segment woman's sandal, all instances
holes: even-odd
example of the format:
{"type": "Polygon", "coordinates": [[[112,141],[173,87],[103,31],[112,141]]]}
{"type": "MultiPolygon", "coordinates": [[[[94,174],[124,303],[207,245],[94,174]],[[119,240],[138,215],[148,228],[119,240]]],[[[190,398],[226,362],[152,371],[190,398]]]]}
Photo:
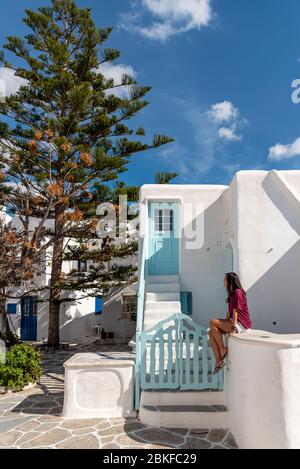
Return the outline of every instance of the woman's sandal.
{"type": "Polygon", "coordinates": [[[225,365],[225,364],[224,360],[220,365],[216,366],[213,372],[213,375],[217,374],[225,365]]]}
{"type": "Polygon", "coordinates": [[[225,353],[221,356],[221,360],[224,361],[228,353],[228,348],[225,353]]]}

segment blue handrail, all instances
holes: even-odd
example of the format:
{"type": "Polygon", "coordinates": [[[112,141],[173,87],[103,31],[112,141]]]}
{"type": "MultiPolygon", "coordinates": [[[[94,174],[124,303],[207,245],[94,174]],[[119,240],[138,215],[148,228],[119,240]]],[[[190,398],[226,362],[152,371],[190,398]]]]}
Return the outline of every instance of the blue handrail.
{"type": "Polygon", "coordinates": [[[140,405],[140,394],[141,390],[140,386],[141,358],[141,335],[143,331],[144,310],[145,294],[145,277],[146,255],[146,244],[144,238],[142,238],[141,241],[140,251],[141,255],[141,260],[139,268],[138,296],[137,307],[137,314],[136,337],[136,352],[135,375],[135,409],[138,410],[140,405]]]}

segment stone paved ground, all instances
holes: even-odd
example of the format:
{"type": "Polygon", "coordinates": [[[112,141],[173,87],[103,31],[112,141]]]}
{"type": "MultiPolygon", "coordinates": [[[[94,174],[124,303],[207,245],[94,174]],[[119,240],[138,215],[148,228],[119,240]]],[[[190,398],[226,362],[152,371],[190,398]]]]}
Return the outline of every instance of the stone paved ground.
{"type": "Polygon", "coordinates": [[[145,426],[135,418],[127,419],[87,419],[76,420],[66,419],[61,416],[63,401],[64,378],[63,371],[63,362],[75,353],[85,351],[96,351],[104,357],[132,358],[132,353],[126,345],[113,346],[100,344],[98,339],[90,338],[80,342],[68,351],[51,352],[43,353],[43,373],[40,384],[30,389],[17,393],[11,393],[0,396],[0,449],[11,447],[16,448],[79,448],[100,449],[136,448],[159,449],[169,448],[186,449],[231,449],[237,447],[231,434],[226,429],[222,430],[206,429],[201,430],[185,429],[162,429],[145,426]]]}

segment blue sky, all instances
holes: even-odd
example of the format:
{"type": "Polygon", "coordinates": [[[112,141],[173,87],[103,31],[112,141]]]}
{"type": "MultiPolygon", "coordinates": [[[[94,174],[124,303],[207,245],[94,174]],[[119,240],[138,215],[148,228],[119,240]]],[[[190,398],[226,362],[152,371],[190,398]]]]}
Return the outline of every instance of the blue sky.
{"type": "MultiPolygon", "coordinates": [[[[235,171],[243,169],[300,169],[300,116],[300,104],[294,104],[291,99],[293,80],[300,78],[300,0],[191,0],[89,0],[78,0],[79,6],[92,7],[94,19],[99,26],[114,26],[114,31],[107,45],[121,50],[120,65],[132,68],[139,83],[153,86],[149,98],[151,105],[139,115],[138,122],[145,127],[149,136],[156,131],[175,137],[175,143],[154,151],[136,155],[122,179],[131,184],[152,183],[156,171],[176,171],[181,173],[176,182],[187,183],[228,184],[235,171]]],[[[10,0],[0,0],[1,9],[0,24],[0,43],[4,44],[6,35],[21,35],[25,33],[25,28],[21,21],[24,9],[45,5],[48,1],[10,0]]]]}

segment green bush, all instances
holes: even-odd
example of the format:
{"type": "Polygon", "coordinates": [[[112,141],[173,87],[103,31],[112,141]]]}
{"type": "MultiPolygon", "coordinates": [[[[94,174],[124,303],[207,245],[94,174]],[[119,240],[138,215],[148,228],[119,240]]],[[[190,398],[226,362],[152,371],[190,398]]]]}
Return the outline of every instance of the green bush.
{"type": "Polygon", "coordinates": [[[16,391],[20,391],[28,384],[37,381],[40,377],[41,373],[40,354],[31,345],[25,343],[17,344],[10,348],[6,354],[6,361],[2,364],[0,363],[0,386],[6,386],[10,389],[16,391]]]}

